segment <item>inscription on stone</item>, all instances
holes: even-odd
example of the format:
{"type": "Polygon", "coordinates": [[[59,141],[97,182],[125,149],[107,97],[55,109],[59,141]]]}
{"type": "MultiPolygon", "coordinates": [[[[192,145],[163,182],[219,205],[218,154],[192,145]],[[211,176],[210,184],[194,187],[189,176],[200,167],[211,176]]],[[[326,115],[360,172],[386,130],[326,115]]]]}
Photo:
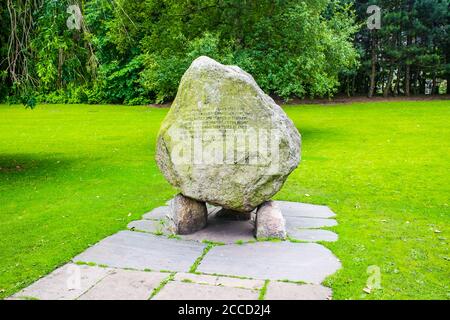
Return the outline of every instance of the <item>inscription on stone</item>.
{"type": "Polygon", "coordinates": [[[205,108],[198,112],[194,113],[184,109],[180,112],[180,116],[183,120],[182,122],[184,127],[192,133],[193,131],[194,123],[198,124],[201,123],[203,129],[216,129],[220,130],[233,129],[248,129],[248,116],[246,112],[238,107],[236,107],[231,110],[223,111],[219,109],[214,110],[205,108]]]}

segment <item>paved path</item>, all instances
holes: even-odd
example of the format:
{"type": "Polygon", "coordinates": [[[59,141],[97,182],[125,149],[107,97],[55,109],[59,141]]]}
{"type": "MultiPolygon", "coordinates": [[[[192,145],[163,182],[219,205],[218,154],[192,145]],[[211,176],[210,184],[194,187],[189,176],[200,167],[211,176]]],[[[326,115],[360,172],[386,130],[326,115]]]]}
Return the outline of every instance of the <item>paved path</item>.
{"type": "Polygon", "coordinates": [[[192,235],[171,237],[166,229],[167,206],[157,208],[144,215],[142,220],[134,221],[127,226],[129,230],[121,231],[104,239],[74,258],[72,262],[61,267],[14,295],[9,299],[112,299],[116,300],[135,299],[152,299],[159,300],[182,299],[202,300],[227,299],[247,300],[266,299],[283,299],[320,300],[331,299],[332,291],[321,285],[324,279],[340,268],[340,261],[327,249],[316,241],[337,241],[337,234],[320,228],[336,225],[335,215],[328,207],[284,201],[277,201],[286,220],[289,241],[254,241],[254,215],[248,220],[237,220],[225,214],[220,208],[209,206],[208,227],[192,235]]]}

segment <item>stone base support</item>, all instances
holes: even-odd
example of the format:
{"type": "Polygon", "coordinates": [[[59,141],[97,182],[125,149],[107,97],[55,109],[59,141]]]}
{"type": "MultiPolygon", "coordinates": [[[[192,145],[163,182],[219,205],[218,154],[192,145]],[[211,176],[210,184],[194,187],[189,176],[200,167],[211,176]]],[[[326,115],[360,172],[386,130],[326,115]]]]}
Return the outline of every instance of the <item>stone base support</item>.
{"type": "Polygon", "coordinates": [[[185,235],[194,233],[202,229],[206,226],[208,217],[206,204],[202,202],[186,197],[180,193],[171,201],[169,219],[169,230],[175,234],[185,235]]]}
{"type": "Polygon", "coordinates": [[[267,201],[259,206],[256,215],[255,231],[257,239],[268,239],[266,238],[275,239],[286,239],[286,233],[285,220],[282,214],[280,209],[274,201],[267,201]]]}

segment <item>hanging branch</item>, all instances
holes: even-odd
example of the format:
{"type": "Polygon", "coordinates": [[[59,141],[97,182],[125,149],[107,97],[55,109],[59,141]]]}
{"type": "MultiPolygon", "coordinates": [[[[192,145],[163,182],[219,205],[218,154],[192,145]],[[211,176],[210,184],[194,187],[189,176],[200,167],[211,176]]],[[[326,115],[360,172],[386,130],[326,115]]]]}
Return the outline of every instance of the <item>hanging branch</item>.
{"type": "Polygon", "coordinates": [[[32,1],[22,0],[7,0],[7,8],[10,19],[10,33],[8,47],[7,60],[8,64],[7,69],[13,83],[19,90],[30,85],[34,85],[36,81],[31,75],[28,68],[29,60],[32,56],[31,52],[30,43],[32,29],[34,25],[33,12],[40,9],[43,4],[43,0],[36,0],[32,1]]]}

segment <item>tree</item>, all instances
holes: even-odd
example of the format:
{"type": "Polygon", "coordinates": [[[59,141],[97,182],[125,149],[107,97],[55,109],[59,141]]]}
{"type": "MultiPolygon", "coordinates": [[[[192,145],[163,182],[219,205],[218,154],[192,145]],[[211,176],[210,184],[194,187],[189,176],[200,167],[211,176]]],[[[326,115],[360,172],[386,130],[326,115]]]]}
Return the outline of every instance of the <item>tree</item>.
{"type": "Polygon", "coordinates": [[[0,85],[0,102],[7,96],[11,83],[7,80],[9,80],[7,71],[8,61],[8,52],[7,47],[9,32],[9,21],[8,17],[7,8],[3,6],[0,6],[0,85]]]}
{"type": "Polygon", "coordinates": [[[77,2],[84,16],[81,30],[71,30],[66,27],[68,1],[42,0],[31,2],[20,0],[6,0],[10,9],[9,20],[14,22],[17,15],[22,16],[10,31],[10,39],[25,39],[17,43],[13,42],[12,52],[21,59],[10,58],[7,68],[11,88],[30,88],[37,100],[51,102],[109,102],[130,104],[167,101],[174,97],[181,76],[193,59],[205,53],[222,62],[237,64],[253,74],[262,87],[270,93],[283,97],[332,96],[339,86],[339,75],[345,73],[350,74],[357,63],[357,53],[352,43],[352,37],[357,30],[351,8],[334,0],[149,0],[145,1],[105,0],[89,0],[77,2]]]}
{"type": "Polygon", "coordinates": [[[381,93],[385,96],[419,94],[430,88],[432,93],[437,93],[439,84],[450,77],[449,36],[449,0],[191,0],[78,0],[78,5],[83,15],[80,29],[69,29],[66,24],[68,5],[75,2],[67,0],[6,0],[6,6],[0,8],[0,76],[3,84],[0,89],[0,99],[19,100],[31,105],[33,101],[58,102],[118,103],[137,104],[168,101],[175,96],[180,78],[191,62],[200,55],[208,55],[224,63],[238,65],[253,75],[262,88],[269,93],[287,99],[294,97],[329,97],[337,93],[375,95],[381,93]],[[369,30],[366,26],[368,5],[377,5],[382,9],[381,30],[369,30]]]}
{"type": "Polygon", "coordinates": [[[362,61],[356,77],[360,79],[361,85],[358,89],[360,93],[366,91],[369,97],[381,90],[384,96],[417,93],[425,94],[425,85],[431,81],[433,94],[437,92],[438,80],[448,77],[448,71],[449,7],[450,0],[392,0],[360,1],[355,1],[355,6],[359,22],[363,24],[367,18],[366,8],[370,5],[378,5],[382,11],[382,26],[380,30],[369,30],[363,27],[355,37],[356,45],[363,53],[361,57],[362,61]]]}
{"type": "MultiPolygon", "coordinates": [[[[193,59],[202,54],[207,54],[225,63],[238,64],[253,75],[262,88],[271,93],[286,98],[293,96],[328,96],[334,93],[339,83],[338,74],[356,65],[357,54],[350,40],[356,31],[354,20],[350,9],[337,3],[324,0],[294,1],[258,1],[254,0],[242,1],[163,1],[164,5],[162,8],[159,1],[147,1],[144,7],[137,12],[131,7],[123,7],[129,16],[137,17],[133,25],[139,32],[132,41],[140,43],[140,48],[143,53],[145,69],[142,73],[143,86],[150,92],[155,92],[157,101],[171,99],[174,95],[181,75],[193,59]],[[148,24],[148,19],[139,19],[141,11],[152,18],[152,24],[148,24]]],[[[119,45],[126,45],[125,37],[120,37],[119,45]]],[[[129,22],[126,30],[132,29],[129,22]]]]}

